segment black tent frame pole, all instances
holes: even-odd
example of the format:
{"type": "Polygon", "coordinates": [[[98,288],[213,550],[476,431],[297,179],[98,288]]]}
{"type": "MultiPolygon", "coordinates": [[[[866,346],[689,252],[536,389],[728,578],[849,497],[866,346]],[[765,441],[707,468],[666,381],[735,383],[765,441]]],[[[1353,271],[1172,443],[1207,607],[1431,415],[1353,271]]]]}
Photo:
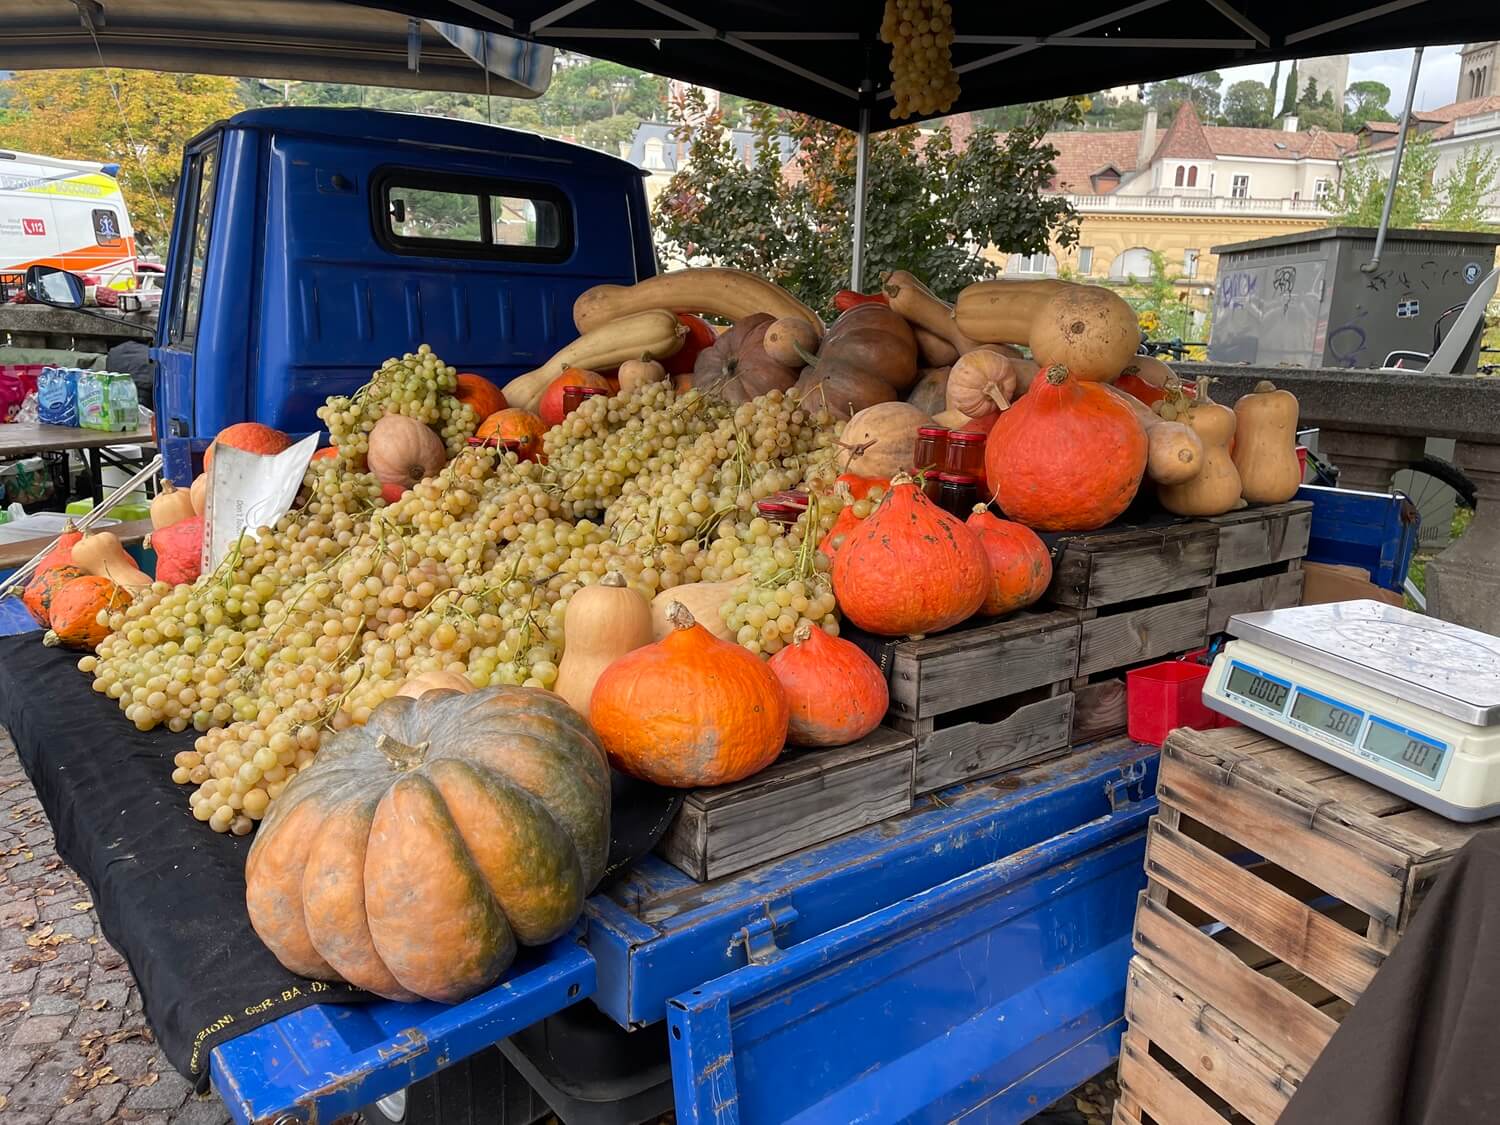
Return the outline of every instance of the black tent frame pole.
{"type": "Polygon", "coordinates": [[[1378,268],[1389,225],[1408,132],[1424,48],[1415,48],[1403,110],[1398,128],[1397,142],[1372,257],[1360,267],[1363,272],[1373,274],[1378,268]]]}

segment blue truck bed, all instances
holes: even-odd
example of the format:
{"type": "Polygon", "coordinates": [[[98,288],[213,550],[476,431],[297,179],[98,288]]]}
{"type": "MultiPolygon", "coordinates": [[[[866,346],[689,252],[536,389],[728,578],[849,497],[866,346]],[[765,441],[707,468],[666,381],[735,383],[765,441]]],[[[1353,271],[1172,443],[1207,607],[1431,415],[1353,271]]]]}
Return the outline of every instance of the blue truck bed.
{"type": "Polygon", "coordinates": [[[912,812],[725,879],[699,885],[655,857],[647,857],[590,899],[576,934],[525,955],[499,985],[462,1004],[315,1005],[226,1042],[213,1052],[213,1081],[237,1121],[328,1120],[398,1090],[585,998],[624,1028],[666,1021],[678,1117],[693,1122],[965,1120],[1019,1122],[1106,1065],[1117,1051],[1134,905],[1141,886],[1145,822],[1154,809],[1155,750],[1119,739],[1009,777],[964,785],[923,799],[912,812]]]}

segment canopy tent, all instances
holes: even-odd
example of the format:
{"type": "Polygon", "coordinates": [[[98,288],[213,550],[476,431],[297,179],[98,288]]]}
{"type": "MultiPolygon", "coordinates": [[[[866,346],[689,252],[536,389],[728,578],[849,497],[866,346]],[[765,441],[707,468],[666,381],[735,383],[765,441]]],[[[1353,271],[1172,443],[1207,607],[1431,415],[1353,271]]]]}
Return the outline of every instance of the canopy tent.
{"type": "MultiPolygon", "coordinates": [[[[1022,5],[953,0],[954,60],[963,91],[950,113],[1074,94],[1263,61],[1500,38],[1500,3],[1450,0],[1392,0],[1374,5],[1350,0],[1074,0],[1065,13],[1022,5]]],[[[889,50],[876,39],[884,0],[828,0],[814,5],[788,0],[420,0],[354,0],[418,17],[460,22],[564,48],[803,112],[853,128],[860,127],[863,108],[874,131],[903,123],[890,119],[889,50]]]]}
{"type": "MultiPolygon", "coordinates": [[[[362,6],[331,0],[78,0],[6,0],[0,7],[0,68],[20,70],[108,66],[276,79],[348,83],[532,98],[544,92],[551,78],[553,48],[458,26],[431,23],[376,6],[362,6]],[[488,76],[479,63],[488,61],[488,76]]],[[[464,26],[476,22],[452,5],[464,26]]]]}

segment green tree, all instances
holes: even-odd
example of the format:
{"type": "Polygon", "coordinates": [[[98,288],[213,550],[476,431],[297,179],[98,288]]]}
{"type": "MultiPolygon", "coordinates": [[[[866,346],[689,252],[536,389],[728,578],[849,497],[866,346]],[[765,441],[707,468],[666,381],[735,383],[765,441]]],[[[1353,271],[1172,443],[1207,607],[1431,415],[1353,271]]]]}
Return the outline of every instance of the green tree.
{"type": "Polygon", "coordinates": [[[1344,109],[1344,129],[1353,132],[1368,121],[1390,122],[1396,119],[1386,109],[1391,97],[1391,89],[1384,84],[1370,79],[1349,84],[1346,91],[1344,109]]]}
{"type": "Polygon", "coordinates": [[[1284,94],[1280,111],[1276,116],[1283,117],[1295,113],[1298,97],[1298,79],[1297,62],[1293,60],[1286,82],[1284,94]]]}
{"type": "Polygon", "coordinates": [[[1192,101],[1201,118],[1211,122],[1219,116],[1222,78],[1217,71],[1203,73],[1152,84],[1147,89],[1146,103],[1157,110],[1161,122],[1166,125],[1175,115],[1177,107],[1185,101],[1192,101]]]}
{"type": "Polygon", "coordinates": [[[0,126],[0,147],[51,156],[119,164],[118,178],[142,249],[165,252],[185,142],[218,120],[227,117],[242,108],[234,78],[97,68],[93,69],[21,72],[10,78],[9,117],[0,126]]]}
{"type": "MultiPolygon", "coordinates": [[[[1426,137],[1416,136],[1408,141],[1396,187],[1390,222],[1392,228],[1422,228],[1456,230],[1486,230],[1487,210],[1500,202],[1500,157],[1479,147],[1464,150],[1452,169],[1441,177],[1436,176],[1438,154],[1426,137]]],[[[1377,227],[1389,185],[1389,169],[1378,167],[1367,153],[1346,165],[1329,199],[1329,208],[1335,213],[1335,225],[1377,227]]]]}
{"type": "MultiPolygon", "coordinates": [[[[736,158],[722,112],[711,114],[696,128],[680,121],[677,133],[688,144],[688,160],[656,200],[654,224],[664,261],[706,261],[747,269],[779,283],[816,308],[827,308],[835,291],[849,284],[856,144],[853,133],[816,119],[757,106],[750,115],[756,142],[749,162],[736,158]],[[776,140],[784,134],[798,142],[798,176],[787,175],[776,140]]],[[[1064,199],[1043,190],[1054,171],[1055,149],[1043,142],[1044,133],[1061,123],[1078,123],[1082,110],[1072,99],[1036,106],[1022,125],[1003,134],[988,128],[975,130],[960,153],[945,126],[925,136],[913,127],[892,129],[870,138],[863,289],[875,287],[882,272],[907,268],[948,296],[972,281],[999,274],[1001,265],[979,253],[987,245],[1006,253],[1035,253],[1076,244],[1078,219],[1064,199]]]]}
{"type": "Polygon", "coordinates": [[[1253,79],[1233,83],[1225,93],[1222,104],[1223,117],[1228,125],[1243,127],[1264,127],[1270,125],[1271,113],[1271,98],[1266,87],[1253,79]]]}
{"type": "Polygon", "coordinates": [[[1319,92],[1316,77],[1309,76],[1304,86],[1298,104],[1300,105],[1315,106],[1319,104],[1319,92]]]}

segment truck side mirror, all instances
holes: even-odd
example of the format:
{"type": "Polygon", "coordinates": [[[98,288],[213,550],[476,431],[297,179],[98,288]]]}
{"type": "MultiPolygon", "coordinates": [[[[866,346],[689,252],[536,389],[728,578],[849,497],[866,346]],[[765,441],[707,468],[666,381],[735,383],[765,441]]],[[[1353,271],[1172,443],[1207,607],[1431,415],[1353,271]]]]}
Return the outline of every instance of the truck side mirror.
{"type": "Polygon", "coordinates": [[[31,265],[25,273],[25,290],[28,300],[55,307],[80,308],[84,303],[85,286],[82,280],[75,274],[55,267],[43,265],[31,265]]]}

